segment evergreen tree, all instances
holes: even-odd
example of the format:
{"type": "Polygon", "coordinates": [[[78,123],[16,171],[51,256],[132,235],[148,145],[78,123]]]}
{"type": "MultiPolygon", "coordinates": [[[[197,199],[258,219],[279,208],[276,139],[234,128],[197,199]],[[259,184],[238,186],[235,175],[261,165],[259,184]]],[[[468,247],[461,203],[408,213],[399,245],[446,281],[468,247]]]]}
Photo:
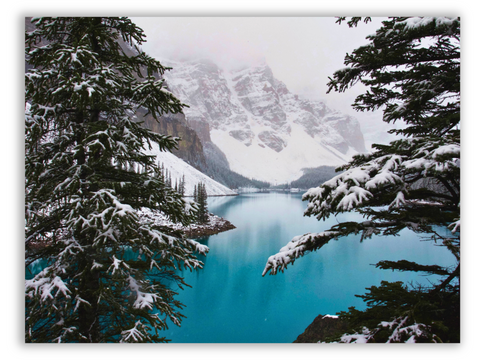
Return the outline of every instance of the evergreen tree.
{"type": "Polygon", "coordinates": [[[207,248],[184,237],[183,233],[159,226],[140,216],[138,210],[144,207],[161,211],[174,221],[187,224],[193,220],[193,215],[185,211],[185,201],[157,176],[159,170],[153,157],[145,155],[144,148],[156,142],[163,151],[171,151],[177,144],[171,137],[154,133],[142,127],[135,114],[138,108],[157,117],[166,112],[179,113],[184,105],[163,88],[163,80],[157,80],[156,74],[162,75],[167,69],[137,48],[144,40],[143,31],[126,18],[80,18],[33,18],[36,29],[25,34],[26,60],[33,68],[25,74],[25,251],[26,273],[25,336],[27,342],[157,342],[166,341],[161,332],[167,325],[167,319],[179,326],[183,316],[180,312],[182,305],[169,285],[185,286],[183,279],[174,272],[178,268],[197,268],[203,265],[194,257],[195,252],[206,253],[207,248]],[[124,42],[137,53],[129,58],[120,47],[119,40],[124,42]],[[41,263],[42,270],[30,274],[33,265],[41,263]]]}
{"type": "Polygon", "coordinates": [[[183,175],[181,180],[179,184],[179,188],[178,191],[183,197],[185,194],[185,175],[183,175]]]}
{"type": "Polygon", "coordinates": [[[168,169],[166,167],[165,172],[165,184],[170,187],[171,187],[171,180],[168,169]]]}
{"type": "Polygon", "coordinates": [[[204,224],[208,223],[208,212],[207,197],[208,197],[205,184],[201,182],[194,186],[194,201],[197,205],[197,224],[204,224]]]}
{"type": "Polygon", "coordinates": [[[208,194],[207,196],[206,186],[203,182],[201,185],[201,199],[199,199],[199,201],[200,223],[204,224],[208,223],[208,215],[209,215],[207,202],[208,194]]]}
{"type": "Polygon", "coordinates": [[[166,181],[167,187],[168,185],[171,189],[172,188],[171,175],[169,171],[168,170],[167,168],[166,170],[166,181]]]}
{"type": "MultiPolygon", "coordinates": [[[[458,261],[451,269],[432,264],[418,264],[407,260],[378,262],[377,268],[437,275],[441,279],[429,287],[407,287],[403,284],[383,282],[378,286],[372,286],[367,294],[360,296],[368,303],[367,311],[358,311],[353,308],[341,314],[357,332],[336,339],[345,342],[359,341],[378,342],[428,341],[459,342],[460,206],[460,20],[456,18],[410,18],[396,17],[383,22],[381,28],[366,38],[371,42],[346,55],[344,69],[337,71],[328,83],[329,89],[341,92],[361,81],[369,90],[356,98],[353,108],[360,111],[383,109],[383,120],[387,122],[404,121],[405,127],[390,132],[400,135],[400,139],[385,145],[375,144],[373,153],[355,156],[350,163],[340,168],[344,172],[304,194],[303,199],[310,202],[304,214],[323,220],[329,216],[344,212],[354,211],[363,215],[365,221],[340,223],[325,231],[297,236],[277,254],[269,257],[264,273],[275,274],[307,252],[319,249],[331,240],[352,234],[361,234],[360,240],[379,235],[401,235],[400,231],[406,228],[429,237],[450,250],[458,261]],[[451,235],[442,235],[437,229],[449,226],[451,235]]],[[[347,22],[351,28],[362,20],[357,17],[347,22]]],[[[340,24],[346,18],[338,18],[340,24]]]]}
{"type": "Polygon", "coordinates": [[[159,163],[159,168],[158,173],[159,179],[161,182],[165,182],[165,168],[163,163],[161,163],[161,166],[159,163]]]}

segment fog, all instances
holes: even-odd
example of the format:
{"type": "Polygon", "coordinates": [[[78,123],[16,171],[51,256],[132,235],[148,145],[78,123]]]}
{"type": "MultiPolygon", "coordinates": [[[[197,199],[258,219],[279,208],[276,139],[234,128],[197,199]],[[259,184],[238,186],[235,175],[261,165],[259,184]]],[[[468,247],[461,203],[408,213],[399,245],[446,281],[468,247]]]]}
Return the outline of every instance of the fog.
{"type": "Polygon", "coordinates": [[[264,62],[270,66],[275,77],[284,83],[291,92],[307,98],[322,100],[331,108],[355,116],[360,122],[365,138],[367,148],[374,142],[383,142],[393,138],[385,132],[392,126],[381,122],[381,112],[358,113],[350,107],[356,97],[366,89],[360,84],[344,93],[327,92],[328,78],[337,70],[344,67],[344,56],[358,47],[368,43],[366,36],[374,33],[384,18],[374,18],[370,24],[361,23],[357,28],[349,28],[346,23],[339,25],[334,17],[131,17],[133,21],[145,31],[147,41],[141,46],[145,51],[159,60],[172,60],[177,61],[201,58],[209,58],[226,70],[253,65],[264,62]]]}

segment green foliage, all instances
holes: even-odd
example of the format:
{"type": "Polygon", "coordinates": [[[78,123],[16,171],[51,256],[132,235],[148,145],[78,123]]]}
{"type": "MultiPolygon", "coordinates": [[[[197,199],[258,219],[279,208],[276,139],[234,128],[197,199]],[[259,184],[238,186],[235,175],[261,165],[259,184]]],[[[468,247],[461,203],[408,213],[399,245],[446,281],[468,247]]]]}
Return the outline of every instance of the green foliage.
{"type": "Polygon", "coordinates": [[[182,178],[179,183],[178,187],[178,191],[183,197],[185,194],[185,175],[183,175],[182,178]]]}
{"type": "Polygon", "coordinates": [[[194,257],[196,252],[205,253],[209,249],[187,238],[180,232],[158,225],[138,212],[144,207],[162,212],[175,222],[189,224],[194,219],[181,195],[166,184],[152,156],[145,155],[144,149],[156,143],[163,152],[172,150],[178,144],[171,137],[154,133],[142,127],[135,113],[140,108],[156,117],[166,112],[181,112],[183,105],[171,93],[163,90],[163,80],[156,79],[168,69],[138,49],[145,37],[141,29],[126,18],[44,18],[32,19],[36,29],[25,34],[26,61],[33,66],[25,75],[25,253],[26,271],[25,336],[27,342],[147,342],[166,341],[161,332],[167,325],[167,320],[179,326],[183,316],[180,312],[182,305],[175,297],[174,287],[181,288],[186,285],[174,269],[183,268],[195,269],[203,265],[194,257]],[[127,56],[119,44],[119,40],[134,48],[136,55],[127,56]],[[32,265],[41,263],[42,270],[34,272],[32,265]]]}
{"type": "MultiPolygon", "coordinates": [[[[350,28],[352,27],[356,27],[358,24],[362,19],[361,17],[352,17],[347,23],[350,28]]],[[[346,21],[346,17],[338,17],[336,23],[340,24],[344,21],[346,21]]],[[[366,17],[362,20],[366,23],[371,22],[371,17],[366,17]]]]}
{"type": "Polygon", "coordinates": [[[194,188],[194,202],[197,203],[198,208],[197,213],[196,222],[199,224],[204,224],[208,223],[209,216],[208,210],[207,199],[208,197],[206,189],[205,184],[200,181],[194,188]]]}
{"type": "Polygon", "coordinates": [[[391,282],[382,281],[380,287],[374,286],[370,287],[365,295],[356,295],[365,301],[368,306],[364,312],[351,307],[348,312],[340,312],[340,319],[347,322],[350,328],[359,333],[365,328],[369,329],[369,342],[404,342],[409,339],[405,337],[408,332],[398,338],[392,337],[392,331],[400,325],[398,319],[402,319],[401,328],[413,327],[422,323],[422,328],[415,342],[460,342],[460,333],[451,329],[458,329],[460,312],[458,306],[459,298],[459,293],[445,292],[438,294],[433,294],[420,287],[407,287],[401,282],[391,282]],[[393,319],[386,323],[385,319],[393,319]]]}
{"type": "Polygon", "coordinates": [[[460,118],[459,106],[460,78],[460,19],[430,18],[413,19],[403,18],[393,18],[383,22],[383,26],[373,35],[368,36],[370,43],[355,50],[345,57],[346,68],[336,72],[328,83],[329,89],[342,92],[359,81],[370,88],[367,92],[357,97],[352,107],[361,111],[384,108],[384,121],[391,122],[401,120],[410,126],[391,132],[408,135],[427,135],[442,136],[447,134],[459,124],[460,118]]]}

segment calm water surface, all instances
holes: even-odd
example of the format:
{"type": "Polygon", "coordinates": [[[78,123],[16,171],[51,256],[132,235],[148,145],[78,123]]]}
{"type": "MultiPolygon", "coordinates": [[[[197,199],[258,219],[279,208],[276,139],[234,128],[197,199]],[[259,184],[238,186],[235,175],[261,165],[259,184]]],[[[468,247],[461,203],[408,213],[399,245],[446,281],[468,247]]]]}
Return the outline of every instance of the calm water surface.
{"type": "Polygon", "coordinates": [[[183,272],[186,282],[193,287],[179,292],[178,299],[187,306],[181,312],[188,317],[183,320],[181,328],[171,324],[164,335],[175,343],[292,343],[319,314],[335,314],[353,305],[358,309],[365,309],[363,301],[353,295],[366,293],[365,288],[374,285],[379,285],[381,280],[428,283],[433,278],[378,269],[371,265],[381,260],[397,260],[406,259],[424,264],[452,265],[455,259],[444,247],[435,246],[431,241],[423,241],[412,232],[404,231],[398,237],[374,237],[361,243],[359,235],[332,241],[318,251],[299,259],[282,274],[261,276],[269,256],[274,254],[295,236],[310,232],[320,232],[341,221],[361,219],[358,215],[344,215],[331,218],[323,222],[302,215],[307,203],[301,201],[301,194],[264,193],[260,194],[245,194],[234,197],[209,197],[209,211],[230,220],[238,228],[200,240],[210,248],[208,255],[202,259],[205,264],[204,269],[192,273],[188,271],[183,272]]]}

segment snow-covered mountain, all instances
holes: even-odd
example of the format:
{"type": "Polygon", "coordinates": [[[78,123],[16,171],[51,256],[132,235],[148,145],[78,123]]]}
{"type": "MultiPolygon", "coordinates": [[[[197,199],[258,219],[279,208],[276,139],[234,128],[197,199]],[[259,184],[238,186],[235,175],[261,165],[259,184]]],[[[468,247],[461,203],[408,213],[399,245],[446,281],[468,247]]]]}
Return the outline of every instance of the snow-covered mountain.
{"type": "Polygon", "coordinates": [[[162,164],[171,176],[173,184],[180,181],[184,175],[185,177],[185,196],[193,196],[194,186],[201,182],[205,184],[208,196],[238,195],[234,191],[219,183],[209,177],[196,169],[172,153],[164,151],[160,151],[157,144],[152,144],[152,149],[145,150],[146,154],[156,156],[157,163],[162,164]]]}
{"type": "Polygon", "coordinates": [[[184,109],[187,121],[197,132],[203,141],[211,141],[225,154],[231,170],[247,177],[274,183],[285,183],[299,178],[303,173],[302,169],[316,167],[324,165],[337,166],[347,162],[354,154],[365,151],[364,139],[358,121],[351,117],[330,109],[322,102],[303,99],[289,92],[285,84],[275,78],[267,64],[235,71],[225,71],[209,60],[199,60],[187,62],[165,62],[174,69],[164,74],[169,89],[183,102],[191,107],[184,109]]]}

